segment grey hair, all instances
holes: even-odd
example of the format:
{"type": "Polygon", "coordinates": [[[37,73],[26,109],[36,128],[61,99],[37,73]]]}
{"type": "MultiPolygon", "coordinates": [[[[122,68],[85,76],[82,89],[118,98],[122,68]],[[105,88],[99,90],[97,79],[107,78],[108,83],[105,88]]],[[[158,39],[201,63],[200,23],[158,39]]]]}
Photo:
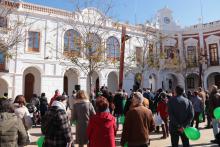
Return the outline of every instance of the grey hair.
{"type": "Polygon", "coordinates": [[[140,105],[141,104],[142,104],[144,100],[144,98],[142,94],[143,93],[138,92],[134,92],[133,95],[138,101],[140,105]]]}
{"type": "Polygon", "coordinates": [[[218,86],[214,85],[212,85],[212,91],[217,91],[218,90],[218,86]]]}

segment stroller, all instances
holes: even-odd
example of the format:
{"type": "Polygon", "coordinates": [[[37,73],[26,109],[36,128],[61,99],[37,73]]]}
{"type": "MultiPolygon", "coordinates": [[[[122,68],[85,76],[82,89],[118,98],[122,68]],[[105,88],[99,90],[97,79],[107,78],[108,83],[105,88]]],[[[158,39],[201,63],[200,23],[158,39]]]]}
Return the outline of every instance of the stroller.
{"type": "Polygon", "coordinates": [[[40,123],[40,116],[38,111],[37,110],[36,106],[30,103],[25,106],[27,107],[33,122],[33,123],[35,126],[40,123]]]}

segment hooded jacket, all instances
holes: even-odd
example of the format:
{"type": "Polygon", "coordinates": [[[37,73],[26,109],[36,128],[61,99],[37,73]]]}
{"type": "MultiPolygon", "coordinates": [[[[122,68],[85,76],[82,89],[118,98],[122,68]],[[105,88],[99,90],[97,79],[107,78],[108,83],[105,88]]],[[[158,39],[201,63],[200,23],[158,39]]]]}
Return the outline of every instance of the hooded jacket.
{"type": "Polygon", "coordinates": [[[21,119],[18,118],[14,113],[2,112],[0,114],[0,147],[16,147],[19,145],[25,145],[27,138],[27,134],[21,119]]]}
{"type": "Polygon", "coordinates": [[[90,118],[87,130],[87,133],[89,141],[89,147],[115,147],[115,142],[116,126],[115,119],[110,113],[106,112],[100,112],[102,113],[98,113],[90,118]]]}

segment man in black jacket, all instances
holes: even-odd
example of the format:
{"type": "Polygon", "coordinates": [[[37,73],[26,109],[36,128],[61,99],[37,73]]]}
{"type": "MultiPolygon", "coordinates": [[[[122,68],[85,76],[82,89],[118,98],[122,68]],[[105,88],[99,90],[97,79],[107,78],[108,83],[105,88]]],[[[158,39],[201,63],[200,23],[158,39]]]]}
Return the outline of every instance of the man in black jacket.
{"type": "Polygon", "coordinates": [[[183,144],[183,147],[189,147],[189,140],[185,135],[183,131],[185,127],[190,126],[190,124],[194,116],[194,111],[192,105],[192,104],[187,98],[183,97],[184,90],[181,86],[177,86],[175,90],[176,92],[176,97],[171,98],[168,102],[168,112],[170,120],[170,125],[169,123],[170,129],[171,139],[172,147],[178,147],[179,136],[181,138],[183,144]]]}

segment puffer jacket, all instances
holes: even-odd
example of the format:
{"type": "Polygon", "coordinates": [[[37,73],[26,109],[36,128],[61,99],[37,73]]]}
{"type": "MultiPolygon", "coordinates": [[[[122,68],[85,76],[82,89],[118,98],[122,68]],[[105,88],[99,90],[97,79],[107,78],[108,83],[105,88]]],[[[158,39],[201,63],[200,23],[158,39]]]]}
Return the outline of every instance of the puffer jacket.
{"type": "Polygon", "coordinates": [[[14,113],[2,112],[0,114],[0,147],[18,147],[18,145],[25,145],[25,144],[27,140],[27,133],[25,129],[21,119],[17,117],[14,113]]]}

